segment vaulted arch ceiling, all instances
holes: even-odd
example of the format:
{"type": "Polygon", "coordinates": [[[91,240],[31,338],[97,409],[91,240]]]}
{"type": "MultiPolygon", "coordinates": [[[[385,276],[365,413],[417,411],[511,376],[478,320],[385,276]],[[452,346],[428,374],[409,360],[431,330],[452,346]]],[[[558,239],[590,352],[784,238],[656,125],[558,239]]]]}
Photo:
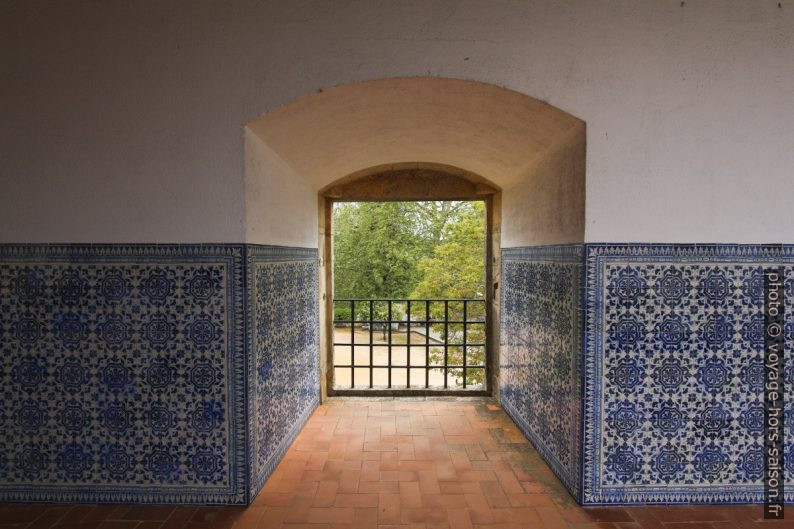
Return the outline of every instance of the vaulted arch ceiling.
{"type": "Polygon", "coordinates": [[[378,79],[334,87],[284,105],[247,124],[245,134],[245,228],[247,241],[267,243],[317,245],[317,193],[338,193],[341,187],[357,178],[380,173],[379,182],[406,169],[441,171],[473,181],[481,189],[501,191],[502,241],[505,246],[578,242],[584,241],[585,189],[585,125],[580,119],[537,99],[497,86],[473,81],[428,77],[378,79]]]}
{"type": "Polygon", "coordinates": [[[573,135],[582,133],[584,125],[582,121],[559,109],[537,99],[494,85],[464,80],[427,77],[382,79],[338,86],[303,98],[274,110],[248,124],[249,129],[287,164],[317,189],[321,189],[344,177],[370,167],[381,167],[408,162],[420,162],[453,166],[482,176],[498,188],[506,188],[526,177],[528,172],[573,135]]]}

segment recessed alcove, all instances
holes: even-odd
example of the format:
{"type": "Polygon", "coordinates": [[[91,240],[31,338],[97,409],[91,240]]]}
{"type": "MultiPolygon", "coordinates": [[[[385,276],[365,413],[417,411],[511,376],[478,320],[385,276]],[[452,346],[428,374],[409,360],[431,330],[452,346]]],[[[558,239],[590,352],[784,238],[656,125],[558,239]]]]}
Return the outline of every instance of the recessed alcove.
{"type": "MultiPolygon", "coordinates": [[[[330,205],[333,200],[410,200],[485,199],[488,205],[489,247],[487,263],[491,374],[490,393],[498,398],[575,496],[579,494],[581,338],[580,333],[581,246],[584,240],[585,154],[585,126],[582,121],[542,101],[496,86],[467,80],[434,78],[396,78],[362,82],[325,89],[276,109],[246,125],[246,234],[248,243],[266,242],[318,248],[321,334],[319,356],[324,373],[330,345],[331,277],[331,252],[330,205]],[[514,315],[516,295],[525,304],[533,296],[549,296],[555,288],[562,293],[563,313],[549,315],[555,320],[537,331],[551,333],[559,342],[552,359],[563,370],[551,371],[538,363],[541,344],[527,345],[525,333],[533,324],[514,315]],[[518,288],[526,282],[515,275],[529,261],[561,275],[557,282],[531,292],[518,288]],[[558,386],[540,413],[529,414],[522,403],[542,386],[558,386]],[[526,253],[525,248],[539,248],[539,253],[526,253]],[[503,270],[509,271],[508,279],[500,277],[503,270]]],[[[327,376],[322,376],[323,396],[328,393],[327,376]]]]}

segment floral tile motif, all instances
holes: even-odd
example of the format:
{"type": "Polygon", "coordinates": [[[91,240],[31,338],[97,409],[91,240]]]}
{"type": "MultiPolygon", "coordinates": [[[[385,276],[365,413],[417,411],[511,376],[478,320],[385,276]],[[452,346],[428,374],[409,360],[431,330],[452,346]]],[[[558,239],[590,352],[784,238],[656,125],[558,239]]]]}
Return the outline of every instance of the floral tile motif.
{"type": "Polygon", "coordinates": [[[318,404],[320,392],[318,287],[317,249],[309,249],[257,246],[248,246],[249,307],[249,337],[252,354],[249,381],[250,436],[251,500],[255,496],[311,413],[318,404]]]}
{"type": "MultiPolygon", "coordinates": [[[[585,418],[583,498],[585,504],[669,502],[755,502],[763,500],[762,472],[763,386],[763,268],[770,266],[786,267],[786,299],[794,301],[794,252],[791,247],[724,245],[587,245],[586,269],[585,418]]],[[[794,500],[794,410],[787,399],[786,500],[794,500]]],[[[794,309],[786,315],[786,348],[790,351],[794,335],[794,309]]],[[[794,363],[787,361],[786,376],[787,387],[794,387],[794,363]]]]}
{"type": "Polygon", "coordinates": [[[3,405],[0,409],[0,501],[175,502],[240,504],[246,502],[243,310],[243,249],[241,245],[57,245],[0,246],[0,384],[3,405]]]}
{"type": "Polygon", "coordinates": [[[580,495],[581,413],[581,333],[582,244],[502,249],[502,280],[500,348],[500,396],[502,405],[576,499],[580,495]]]}

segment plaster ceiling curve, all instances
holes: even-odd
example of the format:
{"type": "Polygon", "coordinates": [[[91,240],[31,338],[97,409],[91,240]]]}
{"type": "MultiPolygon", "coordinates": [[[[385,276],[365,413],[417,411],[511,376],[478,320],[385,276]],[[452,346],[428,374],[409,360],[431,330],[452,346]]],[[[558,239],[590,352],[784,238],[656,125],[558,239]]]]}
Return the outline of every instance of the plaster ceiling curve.
{"type": "Polygon", "coordinates": [[[547,103],[508,89],[476,81],[431,77],[408,77],[373,80],[338,86],[305,97],[273,110],[249,123],[247,127],[279,157],[318,190],[367,168],[417,162],[452,166],[479,175],[498,188],[507,188],[524,178],[531,169],[585,125],[581,120],[547,103]]]}

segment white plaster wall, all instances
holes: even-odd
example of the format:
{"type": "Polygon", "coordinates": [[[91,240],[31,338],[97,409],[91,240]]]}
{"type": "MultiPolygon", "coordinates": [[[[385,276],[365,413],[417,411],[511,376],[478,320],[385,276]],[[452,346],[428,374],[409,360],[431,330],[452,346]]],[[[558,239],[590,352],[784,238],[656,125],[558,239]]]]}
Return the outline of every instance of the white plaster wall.
{"type": "Polygon", "coordinates": [[[270,244],[305,247],[317,247],[318,221],[318,210],[317,189],[311,185],[247,127],[245,133],[245,216],[246,242],[257,244],[270,244]]]}
{"type": "Polygon", "coordinates": [[[585,196],[584,182],[585,150],[585,127],[581,124],[571,130],[566,141],[560,143],[540,161],[529,168],[527,176],[519,183],[503,188],[501,203],[501,231],[500,246],[504,248],[553,244],[582,243],[584,236],[584,218],[585,196]]]}
{"type": "MultiPolygon", "coordinates": [[[[275,107],[333,85],[374,78],[425,75],[473,79],[505,86],[549,102],[588,122],[586,241],[732,242],[793,242],[794,158],[794,1],[759,0],[615,1],[538,2],[414,0],[197,2],[190,0],[123,2],[15,0],[0,4],[0,242],[68,241],[239,242],[245,239],[245,177],[243,124],[275,107]]],[[[275,225],[255,230],[257,242],[287,241],[275,225]]],[[[295,231],[295,241],[305,245],[302,229],[295,231]]]]}

